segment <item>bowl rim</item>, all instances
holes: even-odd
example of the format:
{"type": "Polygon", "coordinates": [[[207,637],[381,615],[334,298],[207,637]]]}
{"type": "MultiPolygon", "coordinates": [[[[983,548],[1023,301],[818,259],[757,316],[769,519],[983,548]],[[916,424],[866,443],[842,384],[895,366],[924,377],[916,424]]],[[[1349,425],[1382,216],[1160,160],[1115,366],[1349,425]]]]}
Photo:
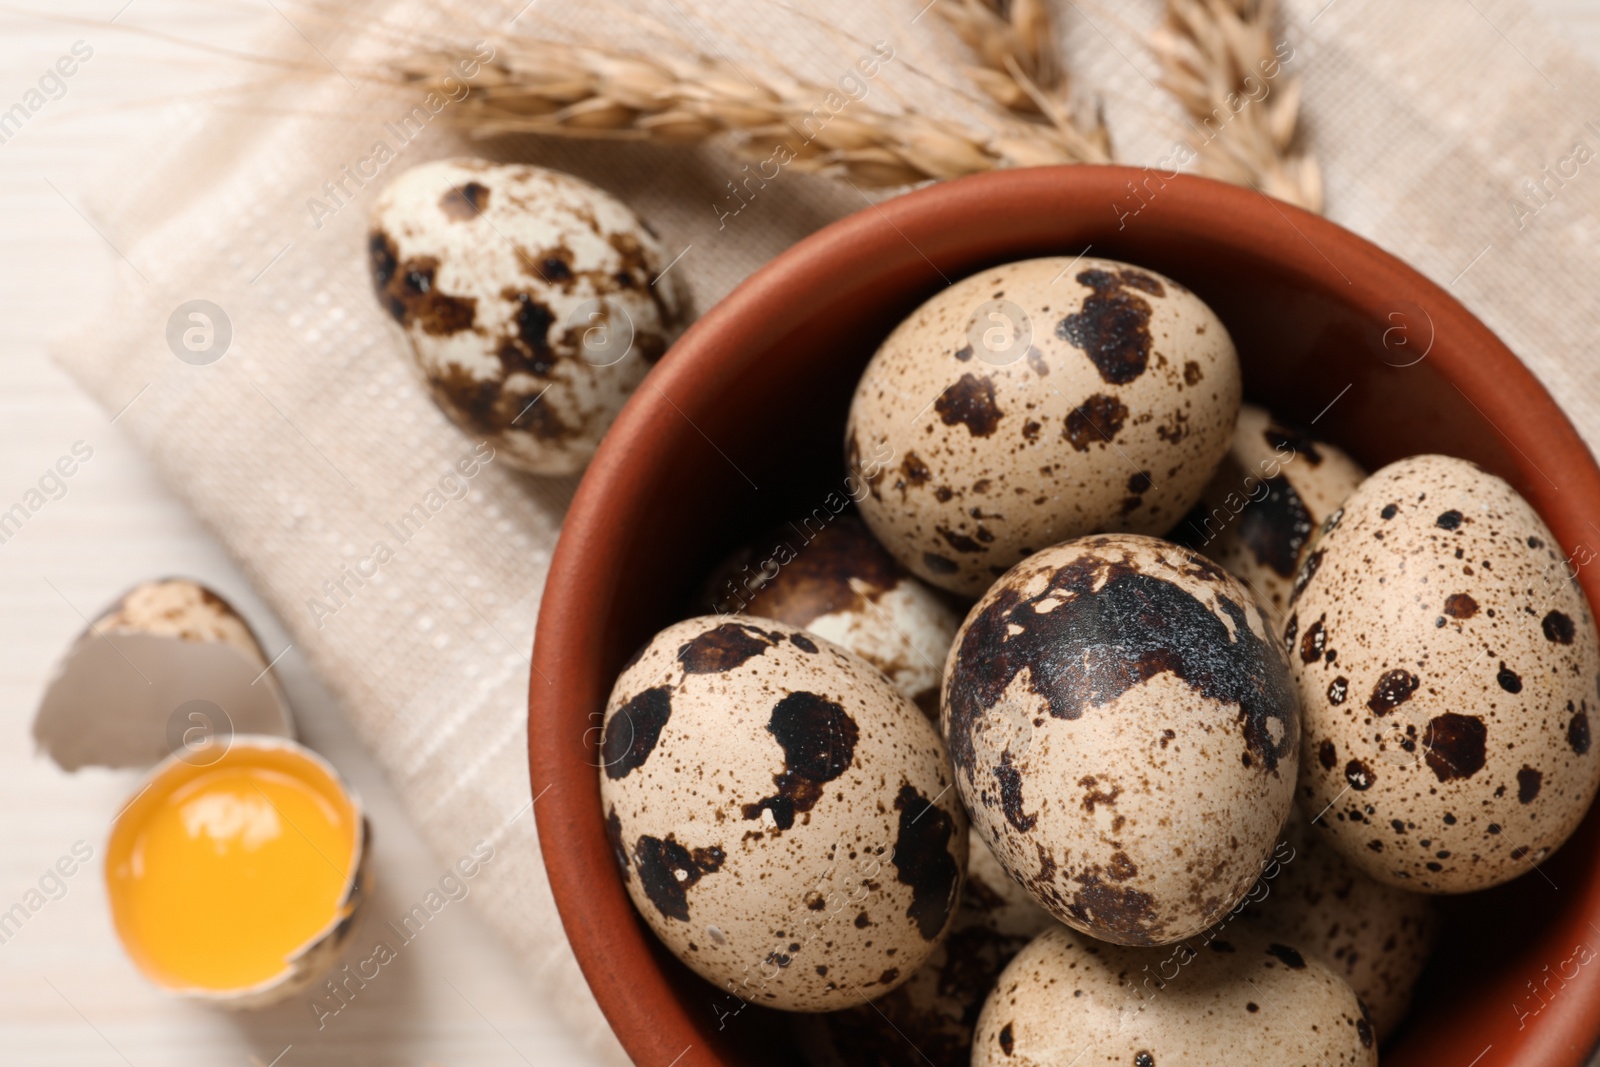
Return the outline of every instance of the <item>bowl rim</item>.
{"type": "MultiPolygon", "coordinates": [[[[1564,546],[1600,503],[1600,470],[1574,426],[1531,372],[1506,345],[1444,288],[1371,242],[1331,221],[1247,188],[1198,177],[1124,166],[1074,165],[996,171],[935,183],[857,211],[806,237],[756,271],[691,326],[628,401],[583,476],[564,520],[539,610],[529,683],[528,744],[535,817],[549,884],[572,950],[612,1030],[635,1062],[680,1067],[728,1064],[704,1039],[711,1017],[696,1021],[683,1011],[652,954],[651,935],[635,917],[605,839],[595,752],[608,684],[562,668],[583,659],[619,590],[604,561],[620,550],[628,529],[646,517],[628,510],[663,461],[651,442],[694,407],[694,398],[719,395],[762,349],[739,341],[744,336],[783,337],[804,320],[813,304],[841,295],[859,284],[860,270],[840,271],[839,262],[901,255],[908,243],[942,275],[933,258],[974,243],[943,237],[952,217],[1004,210],[1074,210],[1072,201],[1114,205],[1127,198],[1129,183],[1160,172],[1157,223],[1180,237],[1191,236],[1278,262],[1326,289],[1344,282],[1351,307],[1395,306],[1394,294],[1425,308],[1437,338],[1448,334],[1453,342],[1432,357],[1435,370],[1500,434],[1526,483],[1540,477],[1558,491],[1537,508],[1564,546]],[[1539,454],[1566,484],[1559,487],[1523,447],[1539,454]],[[1515,441],[1498,428],[1512,422],[1525,430],[1515,441]],[[930,235],[921,247],[907,234],[930,235]]],[[[1568,984],[1585,986],[1551,1002],[1513,1058],[1490,1062],[1580,1067],[1600,1032],[1600,967],[1568,984]]],[[[1582,915],[1600,921],[1600,878],[1584,892],[1582,915]]],[[[1590,604],[1600,603],[1600,574],[1580,573],[1590,604]]],[[[1489,1051],[1435,1045],[1439,1053],[1466,1051],[1462,1063],[1489,1051]]]]}

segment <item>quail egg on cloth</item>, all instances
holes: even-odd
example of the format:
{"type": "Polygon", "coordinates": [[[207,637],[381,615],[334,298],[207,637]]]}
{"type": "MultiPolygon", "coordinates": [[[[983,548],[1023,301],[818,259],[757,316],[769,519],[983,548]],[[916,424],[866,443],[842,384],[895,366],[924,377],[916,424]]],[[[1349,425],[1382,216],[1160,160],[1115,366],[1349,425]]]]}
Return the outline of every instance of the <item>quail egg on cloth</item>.
{"type": "Polygon", "coordinates": [[[735,552],[717,569],[704,598],[710,610],[720,613],[744,613],[782,621],[825,638],[864,658],[883,673],[932,718],[937,717],[942,667],[961,618],[943,597],[910,575],[880,545],[855,515],[845,512],[818,526],[809,519],[787,524],[735,552]]]}
{"type": "Polygon", "coordinates": [[[959,631],[946,668],[942,718],[961,795],[976,829],[1002,864],[1056,919],[1103,940],[1132,945],[1162,945],[1201,932],[1250,891],[1292,806],[1299,755],[1299,716],[1288,666],[1261,609],[1248,590],[1210,561],[1180,546],[1141,535],[1119,534],[1075,539],[1037,553],[1004,575],[972,609],[959,631]]]}
{"type": "Polygon", "coordinates": [[[1216,561],[1251,588],[1270,610],[1275,621],[1283,619],[1299,564],[1317,528],[1366,477],[1366,472],[1342,450],[1283,425],[1262,408],[1247,404],[1241,407],[1232,447],[1196,506],[1169,535],[1216,561]]]}
{"type": "Polygon", "coordinates": [[[994,983],[1011,958],[1041,932],[1058,924],[1003,870],[976,833],[970,836],[968,867],[960,905],[947,938],[905,984],[873,1002],[819,1017],[813,1029],[805,1035],[813,1064],[866,1064],[888,1067],[965,1067],[970,1062],[971,1040],[976,1020],[994,983]]]}
{"type": "Polygon", "coordinates": [[[1071,537],[1110,530],[1157,534],[1173,526],[1197,500],[1230,444],[1240,401],[1240,371],[1234,345],[1219,318],[1187,289],[1150,271],[1110,260],[1059,257],[1015,262],[973,275],[934,296],[897,327],[875,354],[856,387],[847,422],[846,455],[851,471],[861,471],[863,455],[893,457],[866,479],[868,494],[858,503],[866,522],[892,554],[921,578],[954,592],[977,597],[999,575],[1034,551],[1071,537]]]}
{"type": "Polygon", "coordinates": [[[373,208],[369,261],[379,300],[404,329],[413,355],[438,405],[464,430],[487,439],[514,466],[538,474],[567,474],[581,471],[626,399],[666,348],[685,311],[674,283],[659,276],[669,261],[659,240],[625,204],[579,178],[534,166],[460,158],[425,163],[405,171],[384,189],[373,208]]]}
{"type": "Polygon", "coordinates": [[[1426,454],[1399,461],[1372,474],[1328,522],[1301,569],[1284,636],[1305,713],[1300,806],[1348,861],[1378,880],[1417,891],[1467,892],[1499,884],[1528,872],[1562,844],[1583,817],[1600,784],[1600,753],[1593,750],[1589,704],[1600,682],[1600,649],[1590,608],[1559,545],[1534,509],[1506,482],[1461,459],[1426,454]]]}
{"type": "Polygon", "coordinates": [[[1379,1042],[1385,1040],[1404,1018],[1416,983],[1427,962],[1439,930],[1434,898],[1380,883],[1351,866],[1296,813],[1285,828],[1281,859],[1264,873],[1261,884],[1266,894],[1238,913],[1239,925],[1290,943],[1319,958],[1354,990],[1366,1008],[1379,1042]]]}
{"type": "Polygon", "coordinates": [[[601,740],[601,795],[615,857],[635,906],[661,941],[692,969],[741,1001],[794,1011],[829,1011],[888,992],[912,975],[944,938],[954,916],[967,859],[967,820],[953,792],[945,746],[930,721],[876,669],[835,645],[791,626],[762,619],[732,621],[712,615],[678,623],[657,634],[622,672],[608,701],[601,740]]]}
{"type": "Polygon", "coordinates": [[[1355,993],[1313,955],[1292,944],[1271,941],[1243,932],[1190,946],[1181,943],[1164,950],[1131,948],[1099,943],[1058,925],[1040,936],[1018,954],[1003,973],[978,1022],[971,1067],[1021,1067],[1039,1065],[1086,1067],[1238,1067],[1242,1064],[1317,1067],[1377,1067],[1377,1038],[1355,993]]]}

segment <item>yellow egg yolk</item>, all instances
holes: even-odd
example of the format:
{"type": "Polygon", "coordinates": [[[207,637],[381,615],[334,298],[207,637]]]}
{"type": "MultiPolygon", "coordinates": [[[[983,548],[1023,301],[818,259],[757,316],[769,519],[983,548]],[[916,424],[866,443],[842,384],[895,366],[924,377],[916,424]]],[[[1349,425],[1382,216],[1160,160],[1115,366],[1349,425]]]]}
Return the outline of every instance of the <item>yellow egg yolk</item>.
{"type": "Polygon", "coordinates": [[[266,750],[250,753],[236,748],[215,764],[204,768],[178,766],[156,780],[125,816],[136,816],[126,832],[114,833],[107,859],[107,878],[117,929],[134,960],[150,977],[169,987],[223,991],[249,988],[283,973],[291,956],[322,932],[338,913],[350,872],[358,830],[351,808],[321,770],[294,753],[266,750]]]}

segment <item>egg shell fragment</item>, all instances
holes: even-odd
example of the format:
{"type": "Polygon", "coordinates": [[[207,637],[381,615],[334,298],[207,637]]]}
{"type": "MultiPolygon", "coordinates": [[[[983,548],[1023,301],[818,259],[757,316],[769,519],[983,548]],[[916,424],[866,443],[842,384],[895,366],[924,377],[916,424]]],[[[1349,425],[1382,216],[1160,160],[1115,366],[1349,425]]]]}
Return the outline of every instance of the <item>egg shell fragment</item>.
{"type": "Polygon", "coordinates": [[[1271,1064],[1275,1067],[1376,1067],[1378,1041],[1356,995],[1318,959],[1293,945],[1261,939],[1247,933],[1161,950],[1106,945],[1059,926],[1044,933],[1019,953],[1002,975],[978,1022],[971,1067],[1072,1064],[1076,1067],[1234,1067],[1244,1064],[1271,1064]]]}
{"type": "Polygon", "coordinates": [[[1405,1016],[1416,984],[1436,943],[1439,924],[1433,898],[1381,883],[1354,868],[1310,827],[1304,816],[1292,813],[1273,864],[1263,873],[1260,898],[1238,913],[1238,925],[1293,945],[1315,955],[1354,990],[1366,1008],[1380,1043],[1393,1033],[1405,1016]]]}
{"type": "Polygon", "coordinates": [[[1006,264],[963,279],[924,303],[884,341],[858,383],[846,427],[846,459],[869,488],[859,505],[867,525],[896,558],[922,579],[959,594],[977,597],[999,575],[1031,552],[1070,537],[1111,530],[1157,534],[1174,525],[1196,501],[1231,441],[1240,400],[1240,373],[1234,345],[1219,318],[1186,288],[1151,271],[1106,259],[1053,257],[1006,264]],[[862,457],[889,457],[867,470],[862,457]]]}
{"type": "Polygon", "coordinates": [[[1275,420],[1265,409],[1245,403],[1241,409],[1231,448],[1198,503],[1168,536],[1212,558],[1253,590],[1278,625],[1284,619],[1298,566],[1318,528],[1366,478],[1366,472],[1345,452],[1275,420]]]}
{"type": "Polygon", "coordinates": [[[236,734],[295,736],[291,711],[258,640],[246,620],[216,592],[191,579],[173,577],[139,583],[110,606],[73,642],[58,664],[36,710],[32,731],[37,747],[67,771],[88,766],[147,768],[174,754],[204,763],[226,748],[236,734]]]}
{"type": "Polygon", "coordinates": [[[1210,561],[1176,544],[1122,533],[1074,540],[1037,553],[1005,575],[969,612],[947,662],[942,718],[963,800],[977,830],[1006,869],[1060,921],[1104,940],[1135,945],[1165,944],[1202,931],[1234,906],[1253,885],[1292,805],[1299,754],[1299,717],[1287,664],[1261,609],[1245,588],[1210,561]]]}
{"type": "Polygon", "coordinates": [[[943,743],[929,720],[875,668],[839,647],[796,628],[764,619],[731,621],[713,616],[682,621],[657,634],[619,676],[606,710],[601,743],[601,794],[614,855],[635,906],[662,942],[690,967],[735,999],[793,1011],[829,1011],[883,994],[907,979],[935,949],[951,925],[967,860],[967,820],[955,796],[943,743]]]}
{"type": "Polygon", "coordinates": [[[807,517],[774,530],[732,554],[715,572],[703,599],[707,608],[720,614],[743,613],[778,620],[825,638],[858,655],[876,667],[932,718],[937,718],[942,668],[961,617],[944,597],[913,577],[889,555],[854,514],[827,515],[823,522],[807,517]]]}
{"type": "Polygon", "coordinates": [[[1301,569],[1284,636],[1305,713],[1300,806],[1348,861],[1379,881],[1418,891],[1463,893],[1502,883],[1532,871],[1576,829],[1600,785],[1600,754],[1593,751],[1589,702],[1600,687],[1600,655],[1592,614],[1566,555],[1535,511],[1506,482],[1461,459],[1427,455],[1397,461],[1370,476],[1326,527],[1301,569]]]}
{"type": "Polygon", "coordinates": [[[998,977],[1011,958],[1041,932],[1058,924],[1003,870],[976,833],[969,834],[969,862],[961,902],[948,937],[906,983],[871,1003],[821,1016],[804,1036],[812,1064],[868,1064],[887,1067],[965,1067],[970,1061],[972,1033],[979,1014],[998,977]]]}
{"type": "Polygon", "coordinates": [[[458,157],[426,163],[403,172],[382,191],[374,207],[369,245],[373,281],[381,303],[400,325],[436,403],[465,431],[488,440],[512,465],[535,474],[570,474],[581,470],[627,398],[668,346],[686,311],[674,277],[660,278],[668,260],[660,241],[626,205],[588,182],[547,168],[458,157]]]}

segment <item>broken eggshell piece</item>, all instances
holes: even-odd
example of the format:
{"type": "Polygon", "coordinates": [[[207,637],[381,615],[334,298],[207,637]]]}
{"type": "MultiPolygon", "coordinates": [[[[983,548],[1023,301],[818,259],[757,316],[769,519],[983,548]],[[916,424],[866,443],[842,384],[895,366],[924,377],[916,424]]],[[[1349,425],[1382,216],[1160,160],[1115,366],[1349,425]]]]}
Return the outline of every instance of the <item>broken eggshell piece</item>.
{"type": "Polygon", "coordinates": [[[224,599],[195,581],[175,577],[136,585],[83,632],[64,656],[38,707],[33,729],[36,745],[66,771],[88,766],[147,767],[175,752],[195,763],[213,757],[234,733],[292,737],[294,733],[288,705],[248,624],[224,599]]]}
{"type": "Polygon", "coordinates": [[[211,763],[196,763],[177,752],[149,773],[113,822],[106,849],[106,888],[118,936],[131,959],[151,982],[168,992],[232,1009],[261,1008],[308,988],[334,964],[352,932],[358,909],[372,890],[367,860],[370,831],[360,799],[321,757],[292,741],[274,737],[238,736],[211,763]]]}

